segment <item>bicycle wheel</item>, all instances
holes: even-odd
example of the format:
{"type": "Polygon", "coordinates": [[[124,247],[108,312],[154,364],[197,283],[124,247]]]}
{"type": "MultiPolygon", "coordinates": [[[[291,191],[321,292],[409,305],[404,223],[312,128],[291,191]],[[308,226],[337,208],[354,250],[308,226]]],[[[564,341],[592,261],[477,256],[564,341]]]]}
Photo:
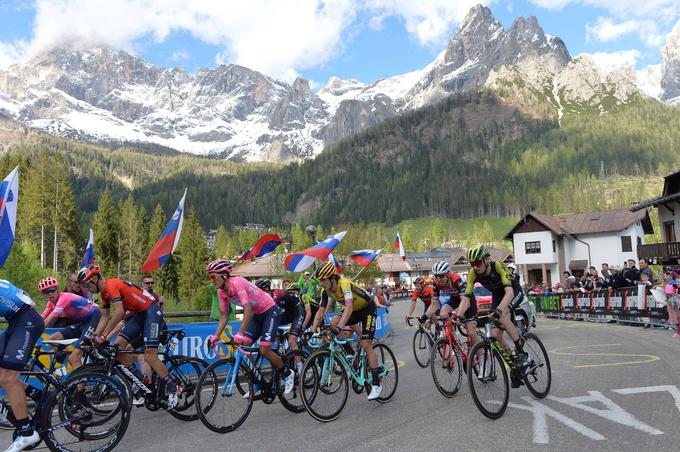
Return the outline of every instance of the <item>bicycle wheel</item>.
{"type": "Polygon", "coordinates": [[[242,362],[236,370],[234,358],[227,358],[215,362],[208,366],[198,379],[196,394],[196,402],[197,412],[203,424],[209,429],[218,433],[228,433],[239,427],[247,418],[252,408],[254,395],[252,375],[242,362]]]}
{"type": "Polygon", "coordinates": [[[115,367],[110,375],[106,366],[100,362],[96,362],[94,363],[87,363],[74,370],[68,375],[68,379],[76,378],[83,373],[94,373],[108,375],[120,382],[124,387],[126,391],[126,396],[132,408],[132,400],[133,396],[132,391],[132,382],[121,372],[115,367]]]}
{"type": "Polygon", "coordinates": [[[527,333],[523,336],[524,340],[524,351],[528,353],[530,362],[528,367],[524,372],[524,381],[528,389],[536,398],[541,399],[546,397],[550,391],[551,383],[551,366],[547,352],[541,341],[532,333],[527,333]]]}
{"type": "Polygon", "coordinates": [[[481,342],[473,345],[468,362],[467,375],[473,401],[482,414],[492,419],[498,419],[503,415],[508,405],[509,393],[509,379],[504,363],[499,353],[487,342],[481,342]],[[473,367],[473,362],[479,362],[476,375],[473,367]],[[471,359],[479,354],[479,359],[471,359]]]}
{"type": "Polygon", "coordinates": [[[286,354],[285,361],[289,369],[296,370],[295,381],[294,387],[292,392],[288,394],[280,393],[278,397],[281,403],[285,408],[294,413],[300,413],[305,411],[305,408],[302,399],[300,384],[301,380],[301,376],[297,374],[296,363],[296,358],[301,358],[304,362],[304,353],[299,350],[289,350],[286,354]]]}
{"type": "Polygon", "coordinates": [[[414,334],[413,341],[413,350],[416,362],[422,369],[428,366],[431,353],[430,353],[432,342],[431,337],[423,329],[419,328],[414,334]]]}
{"type": "Polygon", "coordinates": [[[462,380],[462,363],[461,358],[457,349],[453,347],[448,338],[439,338],[432,348],[430,367],[435,386],[442,395],[449,398],[454,397],[460,388],[462,380]]]}
{"type": "Polygon", "coordinates": [[[376,399],[378,402],[385,403],[391,400],[395,393],[398,385],[398,363],[392,350],[385,344],[380,342],[373,344],[373,350],[375,351],[380,371],[381,384],[383,388],[380,396],[376,399]]]}
{"type": "Polygon", "coordinates": [[[177,359],[171,359],[170,362],[169,372],[176,384],[182,388],[182,392],[177,406],[168,412],[175,418],[186,421],[192,421],[198,419],[198,414],[195,408],[195,400],[198,380],[200,376],[207,367],[207,363],[201,359],[189,357],[184,357],[177,359]]]}
{"type": "Polygon", "coordinates": [[[304,405],[309,414],[315,419],[322,422],[329,422],[340,416],[346,406],[349,389],[349,383],[347,371],[341,361],[328,350],[319,350],[308,357],[302,370],[302,381],[306,382],[312,380],[316,383],[309,388],[303,383],[302,400],[304,405]]]}
{"type": "Polygon", "coordinates": [[[130,417],[130,412],[125,390],[120,382],[109,376],[93,373],[81,373],[75,378],[68,379],[61,388],[51,394],[41,409],[38,424],[43,439],[51,450],[68,451],[96,451],[103,452],[111,450],[118,444],[126,432],[130,417]],[[92,397],[96,393],[98,397],[92,397]]]}

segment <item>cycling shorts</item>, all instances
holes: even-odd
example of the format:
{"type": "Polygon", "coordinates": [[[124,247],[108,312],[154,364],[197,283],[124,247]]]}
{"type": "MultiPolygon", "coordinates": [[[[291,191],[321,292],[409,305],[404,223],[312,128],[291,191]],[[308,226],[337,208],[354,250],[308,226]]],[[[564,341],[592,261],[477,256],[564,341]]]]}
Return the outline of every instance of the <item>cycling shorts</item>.
{"type": "Polygon", "coordinates": [[[375,337],[376,321],[376,305],[372,302],[369,306],[362,310],[358,311],[353,311],[347,323],[348,326],[352,326],[361,323],[361,340],[371,340],[375,337]]]}
{"type": "Polygon", "coordinates": [[[76,347],[78,348],[83,341],[92,339],[101,317],[101,312],[98,308],[91,311],[90,315],[80,320],[80,322],[67,327],[59,331],[62,335],[64,339],[68,339],[79,338],[79,343],[76,347]]]}
{"type": "Polygon", "coordinates": [[[132,345],[136,338],[142,336],[144,343],[144,347],[149,348],[158,348],[159,344],[159,339],[161,328],[164,322],[163,315],[159,304],[154,302],[146,310],[135,313],[126,323],[120,334],[120,336],[127,340],[132,345]]]}
{"type": "MultiPolygon", "coordinates": [[[[514,293],[513,298],[509,304],[509,308],[511,312],[515,309],[520,305],[524,298],[524,293],[520,290],[516,290],[514,293]]],[[[497,309],[501,302],[505,294],[505,291],[492,291],[492,310],[497,309]]]]}
{"type": "Polygon", "coordinates": [[[296,304],[296,308],[292,313],[285,309],[281,317],[279,323],[281,325],[292,324],[289,331],[290,335],[301,336],[303,331],[303,325],[305,318],[306,314],[304,306],[302,303],[296,304]]]}
{"type": "MultiPolygon", "coordinates": [[[[459,320],[463,323],[471,322],[475,320],[475,316],[477,315],[477,308],[476,303],[474,299],[471,299],[468,308],[463,314],[463,317],[459,320]]],[[[440,298],[440,302],[441,306],[449,305],[454,311],[457,310],[460,304],[461,300],[460,296],[453,296],[449,298],[449,299],[442,303],[442,298],[440,298]]]]}
{"type": "Polygon", "coordinates": [[[259,337],[260,341],[260,345],[271,345],[276,338],[277,329],[281,318],[282,311],[276,304],[260,314],[254,314],[244,334],[247,337],[254,343],[259,337]]]}
{"type": "Polygon", "coordinates": [[[9,321],[9,325],[5,331],[0,335],[0,368],[18,371],[24,370],[25,365],[31,356],[33,348],[40,337],[44,329],[44,319],[31,306],[27,305],[20,308],[18,312],[9,321]]]}

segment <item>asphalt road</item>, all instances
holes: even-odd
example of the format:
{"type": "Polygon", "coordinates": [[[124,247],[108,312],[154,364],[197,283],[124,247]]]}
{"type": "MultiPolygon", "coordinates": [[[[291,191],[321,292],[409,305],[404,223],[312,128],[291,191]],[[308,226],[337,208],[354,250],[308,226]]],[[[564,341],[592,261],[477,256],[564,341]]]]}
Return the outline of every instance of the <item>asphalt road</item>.
{"type": "MultiPolygon", "coordinates": [[[[221,436],[208,430],[199,422],[184,423],[164,413],[135,409],[125,437],[117,450],[171,451],[260,450],[358,451],[435,450],[481,450],[500,449],[513,451],[554,450],[680,450],[680,339],[673,339],[669,331],[607,324],[541,319],[535,331],[550,352],[553,380],[551,396],[538,402],[524,387],[511,391],[509,408],[501,419],[493,421],[486,418],[474,407],[465,378],[459,394],[451,399],[443,398],[434,387],[429,369],[421,369],[414,361],[411,343],[414,330],[403,323],[407,302],[398,300],[390,312],[394,333],[386,341],[403,364],[399,370],[399,385],[394,399],[386,405],[367,401],[365,395],[350,394],[349,404],[340,418],[329,424],[319,423],[305,413],[293,415],[277,403],[268,406],[256,401],[248,419],[238,430],[221,436]]],[[[9,444],[8,433],[1,432],[0,444],[9,444]]]]}

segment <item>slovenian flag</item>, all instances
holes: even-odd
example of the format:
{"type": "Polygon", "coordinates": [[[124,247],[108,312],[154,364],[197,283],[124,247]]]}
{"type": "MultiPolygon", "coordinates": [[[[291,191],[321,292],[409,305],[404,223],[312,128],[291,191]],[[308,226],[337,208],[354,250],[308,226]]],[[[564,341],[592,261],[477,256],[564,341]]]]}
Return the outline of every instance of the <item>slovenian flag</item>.
{"type": "Polygon", "coordinates": [[[82,267],[84,267],[95,262],[94,249],[93,231],[91,228],[89,231],[89,239],[85,250],[84,255],[82,262],[82,267]]]}
{"type": "Polygon", "coordinates": [[[343,270],[342,266],[332,253],[330,253],[328,257],[328,260],[333,263],[337,270],[338,274],[342,274],[343,270]]]}
{"type": "Polygon", "coordinates": [[[303,251],[291,254],[285,258],[285,267],[287,271],[296,272],[303,271],[311,265],[316,259],[321,260],[327,260],[329,255],[340,242],[346,234],[345,230],[330,237],[303,251]]]}
{"type": "Polygon", "coordinates": [[[406,256],[404,247],[399,233],[398,231],[395,239],[394,246],[394,247],[398,249],[401,257],[404,261],[406,260],[406,256]]]}
{"type": "Polygon", "coordinates": [[[242,256],[237,260],[244,260],[253,259],[266,256],[272,253],[280,244],[285,242],[285,240],[277,234],[265,234],[257,240],[257,242],[242,256]]]}
{"type": "Polygon", "coordinates": [[[169,258],[176,248],[179,242],[182,228],[185,198],[187,190],[185,189],[184,194],[179,203],[172,216],[150,254],[142,266],[142,272],[152,272],[158,270],[169,258]]]}
{"type": "Polygon", "coordinates": [[[364,250],[358,250],[351,252],[350,259],[365,267],[369,266],[378,256],[382,250],[362,249],[364,250]]]}
{"type": "Polygon", "coordinates": [[[14,242],[17,210],[18,194],[18,184],[19,180],[18,173],[18,165],[2,182],[0,186],[0,269],[3,265],[9,255],[14,242]]]}

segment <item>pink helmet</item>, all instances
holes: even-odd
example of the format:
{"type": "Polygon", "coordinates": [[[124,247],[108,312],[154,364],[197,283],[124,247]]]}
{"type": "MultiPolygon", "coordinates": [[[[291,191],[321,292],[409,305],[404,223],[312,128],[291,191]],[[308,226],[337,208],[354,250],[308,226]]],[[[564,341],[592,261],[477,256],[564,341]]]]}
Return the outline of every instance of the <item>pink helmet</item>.
{"type": "Polygon", "coordinates": [[[217,273],[221,274],[225,273],[229,274],[233,269],[233,264],[229,260],[223,259],[216,259],[208,264],[206,268],[206,273],[217,273]]]}
{"type": "Polygon", "coordinates": [[[38,291],[42,291],[53,288],[58,288],[59,285],[57,280],[55,278],[51,277],[47,277],[43,279],[38,283],[38,291]]]}

